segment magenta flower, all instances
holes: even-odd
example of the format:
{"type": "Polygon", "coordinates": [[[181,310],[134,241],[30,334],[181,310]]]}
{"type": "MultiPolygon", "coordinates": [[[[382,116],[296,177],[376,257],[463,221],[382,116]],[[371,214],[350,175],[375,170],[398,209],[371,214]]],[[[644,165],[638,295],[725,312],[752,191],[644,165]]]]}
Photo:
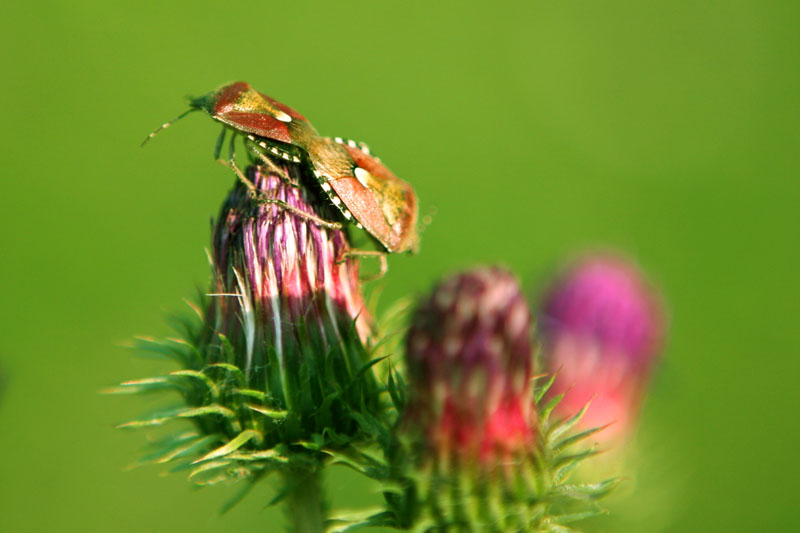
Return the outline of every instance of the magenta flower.
{"type": "Polygon", "coordinates": [[[264,173],[262,167],[250,167],[247,173],[259,192],[288,205],[294,212],[273,204],[254,205],[245,188],[237,187],[228,198],[213,229],[213,255],[217,296],[211,310],[215,315],[216,332],[225,334],[234,345],[246,346],[243,360],[235,363],[247,372],[263,370],[266,345],[272,347],[282,367],[288,365],[286,357],[303,358],[303,350],[316,345],[323,349],[341,341],[343,334],[354,326],[364,344],[370,331],[370,320],[361,294],[357,262],[345,254],[350,250],[342,230],[330,229],[298,213],[306,213],[316,217],[327,214],[323,208],[312,204],[305,189],[287,182],[275,175],[264,173]]]}
{"type": "Polygon", "coordinates": [[[407,355],[412,394],[409,419],[420,426],[429,449],[439,458],[453,457],[475,459],[486,465],[491,465],[514,453],[529,450],[533,444],[536,419],[530,391],[532,357],[530,312],[513,275],[499,268],[484,268],[458,275],[440,283],[416,311],[408,338],[407,355]]]}
{"type": "Polygon", "coordinates": [[[349,244],[339,225],[327,221],[332,206],[298,186],[304,177],[296,166],[283,168],[283,177],[252,166],[245,173],[256,189],[251,190],[239,182],[230,193],[212,230],[213,291],[200,308],[201,325],[188,324],[184,340],[174,346],[148,342],[157,353],[175,353],[192,379],[170,377],[126,383],[133,392],[166,382],[179,388],[188,404],[187,410],[161,413],[149,420],[133,422],[134,426],[161,424],[174,418],[189,417],[197,420],[201,437],[224,445],[204,458],[235,476],[243,463],[249,472],[273,466],[271,458],[241,457],[244,452],[260,453],[280,445],[314,441],[316,446],[341,447],[364,436],[355,414],[370,415],[377,407],[377,384],[369,368],[370,318],[364,305],[356,260],[348,256],[349,244]]]}
{"type": "Polygon", "coordinates": [[[591,400],[591,405],[581,422],[584,427],[611,426],[599,434],[600,439],[612,440],[630,433],[636,417],[641,398],[660,351],[664,329],[663,313],[656,294],[633,264],[615,255],[604,254],[585,257],[566,269],[547,291],[541,310],[540,325],[544,348],[544,359],[547,370],[559,374],[549,394],[566,394],[556,410],[565,416],[575,413],[591,400]]]}
{"type": "Polygon", "coordinates": [[[337,453],[374,438],[373,427],[381,423],[380,387],[370,367],[370,318],[365,309],[356,261],[350,255],[349,241],[340,224],[328,221],[336,215],[328,199],[307,190],[300,185],[311,178],[305,168],[294,164],[280,169],[272,165],[274,172],[267,172],[264,167],[250,167],[230,192],[212,229],[212,289],[196,308],[197,318],[178,320],[181,337],[162,340],[140,339],[139,347],[177,361],[181,368],[165,375],[126,382],[108,391],[123,394],[156,391],[178,392],[183,402],[120,425],[129,428],[183,424],[183,431],[155,440],[145,462],[180,462],[192,481],[202,485],[246,478],[251,484],[273,472],[282,474],[287,502],[298,531],[322,531],[324,519],[321,472],[337,453]]]}

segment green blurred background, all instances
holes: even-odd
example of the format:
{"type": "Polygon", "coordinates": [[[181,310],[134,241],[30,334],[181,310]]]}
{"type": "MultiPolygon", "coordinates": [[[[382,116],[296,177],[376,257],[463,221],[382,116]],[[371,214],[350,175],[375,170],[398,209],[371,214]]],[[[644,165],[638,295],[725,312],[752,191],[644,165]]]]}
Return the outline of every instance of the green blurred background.
{"type": "MultiPolygon", "coordinates": [[[[231,173],[211,159],[218,128],[204,116],[192,115],[140,150],[139,143],[149,130],[186,109],[184,98],[240,78],[301,111],[325,134],[365,140],[397,174],[415,185],[424,209],[437,209],[417,257],[392,257],[381,303],[425,290],[440,274],[477,263],[502,263],[516,270],[532,295],[563,258],[587,246],[606,245],[629,251],[663,288],[671,313],[671,340],[642,421],[653,455],[634,483],[649,497],[634,505],[644,517],[659,515],[642,531],[796,531],[798,462],[798,305],[800,165],[800,3],[788,1],[498,2],[377,2],[139,2],[134,10],[112,2],[15,3],[4,6],[0,27],[2,66],[2,314],[0,322],[0,531],[281,531],[281,511],[263,508],[273,490],[265,484],[224,517],[217,510],[236,488],[190,489],[182,475],[159,476],[158,468],[123,471],[144,444],[145,434],[115,430],[113,425],[146,410],[143,401],[97,395],[102,387],[169,369],[120,347],[135,334],[168,335],[164,316],[206,283],[208,223],[232,182],[231,173]]],[[[328,481],[339,502],[367,503],[378,498],[364,483],[339,472],[328,481]]]]}

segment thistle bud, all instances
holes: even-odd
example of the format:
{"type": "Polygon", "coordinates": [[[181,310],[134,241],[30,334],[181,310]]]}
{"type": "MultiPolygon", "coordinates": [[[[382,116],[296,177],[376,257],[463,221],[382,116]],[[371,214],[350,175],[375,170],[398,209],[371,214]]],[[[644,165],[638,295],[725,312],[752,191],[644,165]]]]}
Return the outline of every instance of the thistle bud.
{"type": "Polygon", "coordinates": [[[424,429],[428,445],[439,457],[448,457],[452,454],[490,464],[517,451],[524,451],[532,445],[535,419],[530,400],[531,354],[531,317],[526,303],[512,274],[497,268],[487,268],[464,273],[440,283],[416,311],[408,338],[408,367],[415,394],[411,413],[424,429]]]}
{"type": "Polygon", "coordinates": [[[427,524],[430,531],[561,531],[564,521],[601,512],[595,501],[613,488],[613,481],[589,485],[567,485],[568,473],[592,451],[574,454],[571,447],[586,436],[569,433],[577,418],[552,424],[543,410],[540,416],[532,384],[532,331],[530,310],[512,273],[496,268],[472,270],[441,282],[416,310],[407,339],[409,402],[398,427],[399,443],[390,452],[392,480],[404,489],[401,496],[386,497],[396,527],[409,528],[411,524],[427,524]]]}
{"type": "Polygon", "coordinates": [[[540,320],[545,363],[549,371],[558,375],[549,393],[554,395],[563,393],[564,397],[556,409],[564,415],[576,412],[591,400],[591,405],[582,420],[583,427],[595,427],[612,424],[598,435],[601,439],[612,441],[629,433],[633,426],[642,396],[661,347],[664,327],[661,307],[654,291],[631,262],[610,254],[585,257],[564,271],[547,292],[543,302],[540,320]]]}
{"type": "MultiPolygon", "coordinates": [[[[209,318],[213,320],[215,331],[224,335],[238,348],[235,363],[259,387],[272,351],[282,372],[285,387],[319,350],[327,351],[341,344],[353,329],[365,344],[370,331],[370,319],[363,300],[357,262],[348,256],[349,248],[347,238],[342,230],[324,227],[322,217],[330,214],[307,189],[258,167],[250,167],[247,173],[259,197],[277,201],[282,204],[252,202],[252,193],[243,187],[236,187],[222,207],[219,218],[213,228],[213,255],[216,296],[209,308],[209,318]]],[[[346,363],[360,365],[364,362],[353,360],[346,363]]]]}
{"type": "Polygon", "coordinates": [[[273,470],[314,472],[328,457],[318,450],[343,448],[368,436],[359,422],[377,409],[379,390],[369,367],[367,346],[371,323],[362,295],[357,262],[352,258],[346,233],[329,219],[335,216],[330,203],[303,186],[307,171],[298,164],[281,169],[280,174],[251,166],[245,174],[251,185],[238,182],[222,206],[212,234],[212,289],[197,310],[200,320],[183,322],[183,338],[164,341],[143,340],[140,347],[175,358],[183,368],[167,375],[124,383],[113,392],[139,392],[156,389],[175,389],[183,396],[185,405],[123,425],[129,427],[161,425],[172,420],[194,420],[194,431],[156,443],[155,462],[185,460],[193,465],[190,477],[200,483],[214,482],[273,470]]]}

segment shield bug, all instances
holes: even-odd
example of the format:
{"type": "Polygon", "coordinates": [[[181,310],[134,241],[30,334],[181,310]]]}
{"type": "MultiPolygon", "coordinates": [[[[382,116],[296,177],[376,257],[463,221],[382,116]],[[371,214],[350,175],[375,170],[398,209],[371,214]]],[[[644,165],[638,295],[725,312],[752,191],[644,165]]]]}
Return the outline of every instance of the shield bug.
{"type": "MultiPolygon", "coordinates": [[[[233,132],[232,143],[237,134],[243,136],[248,147],[257,151],[262,159],[307,165],[322,189],[346,219],[365,229],[389,252],[397,253],[416,250],[418,245],[417,221],[418,213],[417,199],[413,187],[398,178],[374,156],[364,144],[337,138],[321,137],[311,123],[297,111],[254,89],[243,81],[221,87],[206,95],[191,100],[190,111],[205,110],[213,119],[222,123],[233,132]]],[[[236,167],[231,156],[231,165],[240,177],[247,181],[236,167]]],[[[221,148],[222,135],[217,147],[217,156],[221,148]]]]}

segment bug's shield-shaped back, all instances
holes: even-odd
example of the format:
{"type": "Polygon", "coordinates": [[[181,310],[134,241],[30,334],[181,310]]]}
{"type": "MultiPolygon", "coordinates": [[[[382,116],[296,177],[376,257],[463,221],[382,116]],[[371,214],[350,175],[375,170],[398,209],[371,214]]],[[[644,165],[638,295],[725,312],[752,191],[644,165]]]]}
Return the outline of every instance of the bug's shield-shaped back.
{"type": "Polygon", "coordinates": [[[326,179],[335,194],[358,222],[390,252],[416,251],[418,245],[417,222],[418,209],[416,196],[412,187],[398,178],[374,157],[366,153],[359,148],[338,143],[328,138],[317,138],[310,145],[309,154],[315,167],[326,179]]]}
{"type": "Polygon", "coordinates": [[[263,138],[288,144],[297,144],[298,138],[316,135],[316,131],[300,113],[265,94],[258,92],[245,82],[237,82],[217,89],[211,93],[192,101],[192,107],[205,109],[213,118],[237,130],[252,134],[263,138]]]}

